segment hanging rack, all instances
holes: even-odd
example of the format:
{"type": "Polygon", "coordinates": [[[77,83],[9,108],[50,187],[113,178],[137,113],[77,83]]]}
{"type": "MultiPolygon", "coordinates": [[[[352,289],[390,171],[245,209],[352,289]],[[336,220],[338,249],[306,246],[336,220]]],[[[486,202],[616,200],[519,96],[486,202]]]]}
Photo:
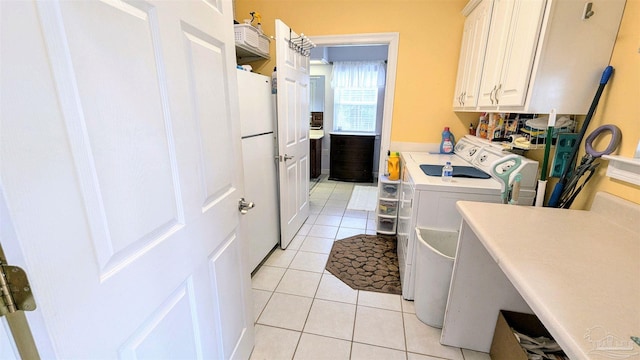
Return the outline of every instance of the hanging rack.
{"type": "Polygon", "coordinates": [[[288,41],[290,49],[294,50],[300,54],[307,57],[310,56],[310,50],[317,46],[313,42],[306,37],[303,33],[296,37],[292,37],[293,32],[290,27],[290,32],[288,41]]]}

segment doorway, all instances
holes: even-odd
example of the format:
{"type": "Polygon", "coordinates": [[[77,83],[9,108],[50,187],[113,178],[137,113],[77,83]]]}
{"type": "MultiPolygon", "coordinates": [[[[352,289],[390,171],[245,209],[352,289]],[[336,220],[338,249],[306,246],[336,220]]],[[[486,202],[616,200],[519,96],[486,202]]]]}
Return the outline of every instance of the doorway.
{"type": "MultiPolygon", "coordinates": [[[[380,136],[380,145],[377,153],[380,154],[377,160],[377,167],[374,162],[374,173],[380,173],[384,167],[385,156],[390,146],[390,136],[392,120],[394,97],[398,49],[399,33],[376,33],[372,34],[355,34],[333,35],[309,37],[317,47],[339,47],[382,45],[388,47],[385,89],[383,102],[382,117],[380,136]]],[[[325,126],[325,134],[333,130],[325,126]]],[[[326,149],[329,148],[328,136],[326,136],[326,149]]],[[[330,78],[327,78],[326,83],[329,84],[330,78]]]]}

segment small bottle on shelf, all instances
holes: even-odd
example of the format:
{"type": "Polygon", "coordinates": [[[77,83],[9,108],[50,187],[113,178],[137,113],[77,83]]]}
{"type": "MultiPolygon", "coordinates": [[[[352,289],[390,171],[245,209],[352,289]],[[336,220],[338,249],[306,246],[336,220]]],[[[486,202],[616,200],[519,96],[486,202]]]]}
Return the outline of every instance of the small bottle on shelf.
{"type": "Polygon", "coordinates": [[[442,170],[442,181],[447,182],[451,182],[453,177],[453,167],[451,164],[451,162],[447,161],[442,170]]]}

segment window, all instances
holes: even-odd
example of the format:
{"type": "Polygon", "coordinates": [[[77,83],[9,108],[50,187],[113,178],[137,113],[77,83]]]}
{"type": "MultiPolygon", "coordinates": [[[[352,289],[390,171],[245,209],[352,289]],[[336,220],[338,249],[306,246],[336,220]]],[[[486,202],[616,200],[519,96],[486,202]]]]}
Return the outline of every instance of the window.
{"type": "Polygon", "coordinates": [[[334,91],[334,117],[333,128],[337,131],[370,132],[376,132],[378,101],[378,89],[384,87],[385,74],[383,61],[378,62],[336,62],[333,67],[331,84],[334,91]]]}
{"type": "Polygon", "coordinates": [[[368,132],[375,132],[376,128],[376,121],[378,92],[378,88],[336,88],[334,92],[334,130],[341,131],[368,132]]]}

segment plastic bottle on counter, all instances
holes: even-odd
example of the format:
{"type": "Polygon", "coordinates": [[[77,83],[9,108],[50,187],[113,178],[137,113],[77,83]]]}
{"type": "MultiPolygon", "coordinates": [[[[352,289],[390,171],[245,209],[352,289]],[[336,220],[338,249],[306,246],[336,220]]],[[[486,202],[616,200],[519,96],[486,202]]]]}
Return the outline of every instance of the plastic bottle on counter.
{"type": "Polygon", "coordinates": [[[451,162],[447,161],[442,170],[442,181],[447,182],[451,182],[453,177],[453,167],[451,164],[451,162]]]}
{"type": "Polygon", "coordinates": [[[400,162],[399,153],[397,152],[391,152],[388,161],[388,173],[389,171],[388,179],[393,181],[395,180],[399,180],[400,176],[400,162]]]}
{"type": "Polygon", "coordinates": [[[274,67],[274,69],[271,75],[271,92],[272,94],[276,94],[277,92],[277,67],[274,67]]]}
{"type": "Polygon", "coordinates": [[[449,154],[453,153],[454,149],[454,145],[455,141],[454,136],[449,130],[449,127],[445,127],[443,132],[442,135],[442,140],[440,146],[440,153],[445,154],[449,154]]]}

